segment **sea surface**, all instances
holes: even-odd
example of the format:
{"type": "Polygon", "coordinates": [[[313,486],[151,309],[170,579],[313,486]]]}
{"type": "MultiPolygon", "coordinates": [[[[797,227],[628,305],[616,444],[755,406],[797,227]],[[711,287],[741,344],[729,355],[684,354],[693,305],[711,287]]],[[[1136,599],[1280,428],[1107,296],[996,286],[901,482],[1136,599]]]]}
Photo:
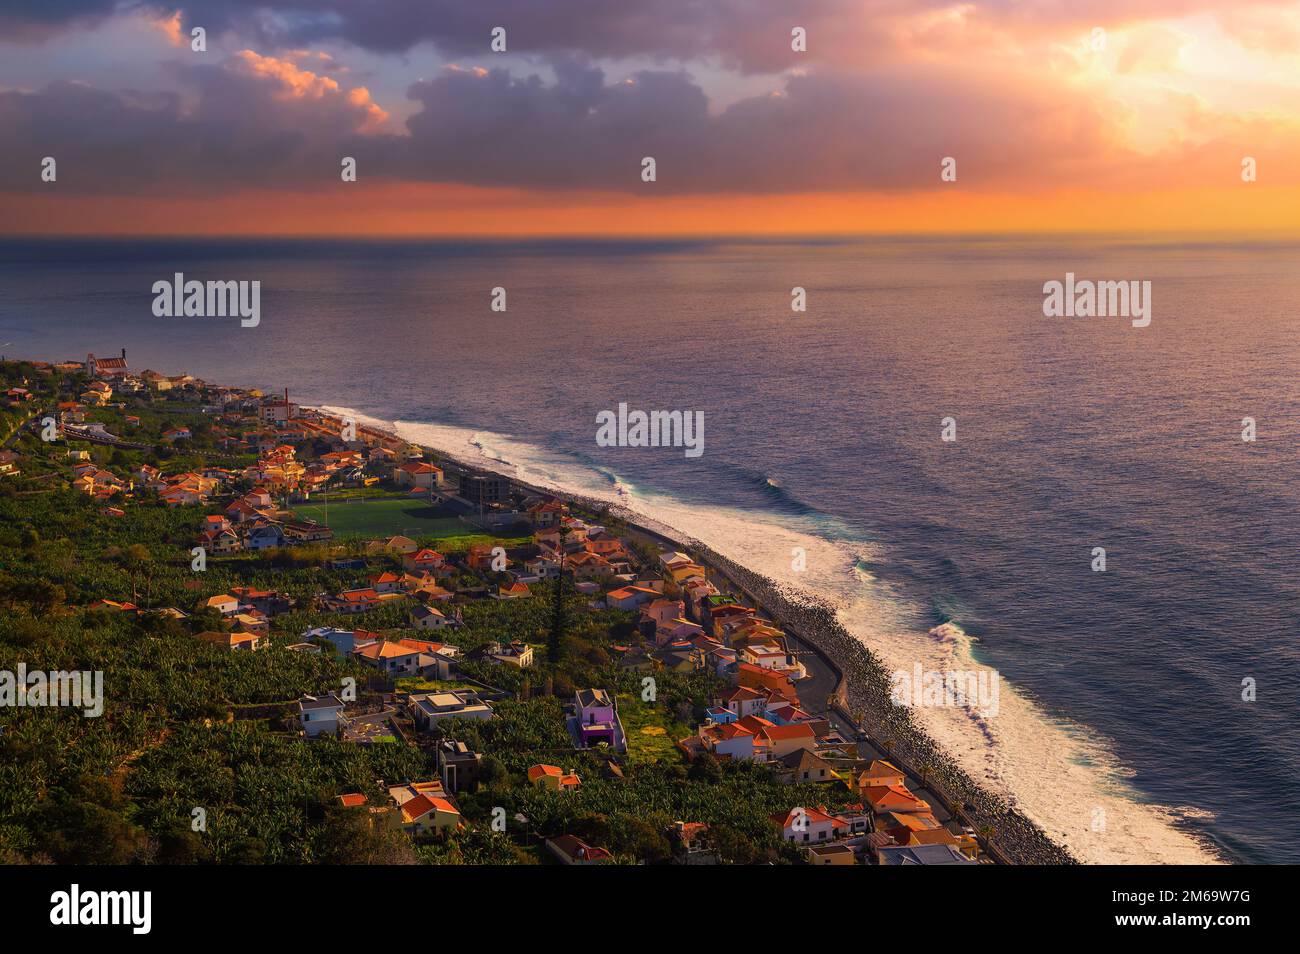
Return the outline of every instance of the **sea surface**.
{"type": "Polygon", "coordinates": [[[701,241],[491,243],[248,241],[0,241],[0,353],[51,360],[126,351],[131,368],[190,373],[218,383],[288,390],[295,401],[350,410],[468,459],[481,458],[528,480],[612,499],[684,532],[782,583],[832,600],[846,626],[895,670],[995,669],[1001,677],[998,713],[984,718],[960,708],[923,708],[920,721],[975,778],[1004,795],[1082,859],[1095,862],[1300,862],[1300,422],[1299,247],[1283,244],[1163,244],[1101,239],[989,238],[783,242],[701,241]],[[235,318],[155,318],[151,286],[177,272],[196,280],[260,280],[261,324],[244,329],[235,318]],[[1081,279],[1152,281],[1152,324],[1135,329],[1127,318],[1044,318],[1043,282],[1081,279]],[[704,454],[689,459],[680,447],[598,447],[595,415],[623,403],[633,409],[703,411],[704,454]],[[807,289],[807,312],[791,311],[792,287],[807,289]],[[492,288],[506,288],[507,311],[491,311],[492,288]],[[955,419],[957,441],[941,441],[942,419],[955,419]],[[1256,420],[1257,441],[1241,440],[1245,417],[1256,420]],[[1105,548],[1106,571],[1093,571],[1095,547],[1105,548]]]}

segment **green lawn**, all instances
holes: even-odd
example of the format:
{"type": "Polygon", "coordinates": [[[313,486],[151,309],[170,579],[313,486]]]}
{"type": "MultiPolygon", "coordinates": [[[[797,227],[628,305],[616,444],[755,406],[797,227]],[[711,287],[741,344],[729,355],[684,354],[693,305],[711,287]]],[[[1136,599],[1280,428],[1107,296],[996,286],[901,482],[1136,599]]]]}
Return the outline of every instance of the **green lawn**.
{"type": "Polygon", "coordinates": [[[401,534],[412,537],[451,537],[465,534],[473,529],[457,518],[442,515],[425,501],[414,498],[392,498],[344,503],[332,503],[327,507],[322,503],[297,505],[292,509],[299,517],[326,524],[340,537],[359,535],[380,537],[401,534]]]}
{"type": "Polygon", "coordinates": [[[627,741],[629,762],[678,762],[682,757],[675,744],[676,740],[691,734],[689,727],[676,722],[664,706],[644,703],[636,696],[621,693],[617,696],[619,717],[622,722],[627,741]]]}
{"type": "Polygon", "coordinates": [[[394,680],[397,691],[412,692],[424,692],[470,690],[478,688],[471,683],[453,680],[449,681],[430,679],[419,677],[405,677],[394,680]]]}

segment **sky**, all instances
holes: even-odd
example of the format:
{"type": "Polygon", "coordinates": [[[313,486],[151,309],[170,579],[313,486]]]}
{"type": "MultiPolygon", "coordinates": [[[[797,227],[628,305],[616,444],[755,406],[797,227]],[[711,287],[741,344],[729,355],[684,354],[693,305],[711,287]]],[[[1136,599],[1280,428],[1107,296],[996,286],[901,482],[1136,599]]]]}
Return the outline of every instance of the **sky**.
{"type": "Polygon", "coordinates": [[[1062,232],[1294,235],[1300,220],[1300,2],[1269,0],[988,0],[281,0],[1,0],[0,5],[0,233],[416,236],[673,235],[1062,232]],[[355,159],[356,181],[342,179],[344,157],[355,159]],[[642,175],[646,157],[654,158],[654,181],[642,175]]]}

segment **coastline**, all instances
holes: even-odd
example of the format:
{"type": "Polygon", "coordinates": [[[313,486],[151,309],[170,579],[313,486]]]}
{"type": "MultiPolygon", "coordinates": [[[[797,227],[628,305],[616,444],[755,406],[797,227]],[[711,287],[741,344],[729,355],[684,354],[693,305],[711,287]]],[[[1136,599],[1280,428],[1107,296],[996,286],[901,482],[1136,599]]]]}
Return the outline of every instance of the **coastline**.
{"type": "MultiPolygon", "coordinates": [[[[890,676],[882,661],[865,645],[849,633],[830,607],[811,596],[792,597],[772,580],[731,560],[689,535],[621,505],[559,488],[538,486],[502,470],[469,461],[451,451],[409,439],[368,422],[363,427],[417,445],[443,463],[449,462],[462,471],[495,474],[530,492],[559,499],[588,509],[613,513],[634,532],[670,545],[688,548],[700,563],[729,581],[800,644],[813,652],[835,675],[836,688],[827,708],[884,751],[901,768],[921,780],[954,814],[976,831],[992,857],[1003,864],[1079,864],[1073,854],[1007,801],[978,784],[947,755],[905,708],[892,704],[890,676]]],[[[314,406],[310,410],[341,424],[338,407],[314,406]]]]}

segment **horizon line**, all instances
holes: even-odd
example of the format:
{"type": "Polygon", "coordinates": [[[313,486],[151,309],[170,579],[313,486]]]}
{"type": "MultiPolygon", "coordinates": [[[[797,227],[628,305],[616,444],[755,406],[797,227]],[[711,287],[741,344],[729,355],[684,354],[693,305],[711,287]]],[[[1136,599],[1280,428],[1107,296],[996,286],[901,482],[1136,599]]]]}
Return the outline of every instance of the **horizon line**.
{"type": "Polygon", "coordinates": [[[1229,239],[1237,243],[1273,243],[1300,242],[1300,230],[1225,229],[1189,231],[1182,229],[1132,231],[1059,229],[1030,231],[950,231],[862,232],[719,233],[503,233],[490,232],[463,234],[440,232],[418,233],[305,234],[301,233],[123,233],[101,232],[54,233],[0,232],[0,242],[103,241],[107,242],[180,241],[287,241],[332,243],[401,242],[480,243],[484,244],[577,242],[606,243],[668,242],[675,243],[735,243],[768,244],[791,242],[847,243],[865,241],[964,240],[968,241],[1054,239],[1126,240],[1137,243],[1156,241],[1167,244],[1206,244],[1229,239]]]}

